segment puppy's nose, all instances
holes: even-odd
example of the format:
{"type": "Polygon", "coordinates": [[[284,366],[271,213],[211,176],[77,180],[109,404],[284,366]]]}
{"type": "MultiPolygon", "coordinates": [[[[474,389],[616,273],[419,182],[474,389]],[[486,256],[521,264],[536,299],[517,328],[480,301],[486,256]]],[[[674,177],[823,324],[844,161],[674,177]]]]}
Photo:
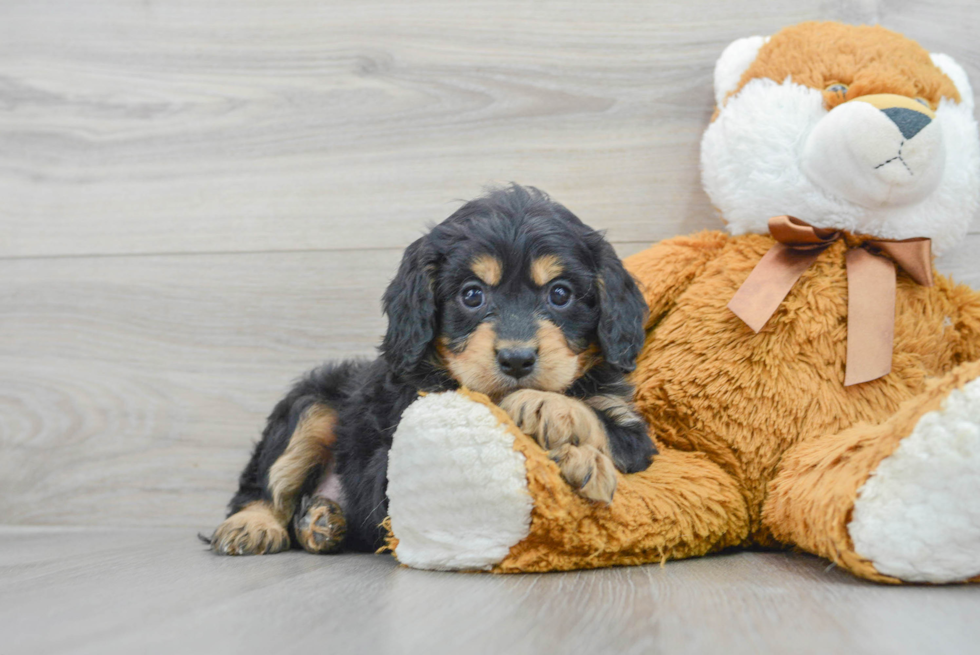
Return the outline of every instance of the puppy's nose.
{"type": "Polygon", "coordinates": [[[508,348],[499,350],[497,354],[498,365],[503,373],[518,379],[527,375],[533,370],[537,359],[537,354],[536,350],[529,348],[508,348]]]}

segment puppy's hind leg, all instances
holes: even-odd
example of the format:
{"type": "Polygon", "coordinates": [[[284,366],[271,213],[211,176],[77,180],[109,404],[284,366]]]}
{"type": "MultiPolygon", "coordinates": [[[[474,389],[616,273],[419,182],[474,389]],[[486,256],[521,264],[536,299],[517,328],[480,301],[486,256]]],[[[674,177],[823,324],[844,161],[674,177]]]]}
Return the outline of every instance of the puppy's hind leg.
{"type": "MultiPolygon", "coordinates": [[[[264,476],[267,480],[263,490],[250,490],[243,484],[236,498],[252,495],[257,497],[244,503],[232,501],[235,512],[218,527],[211,539],[211,547],[215,552],[232,555],[267,554],[289,549],[290,545],[288,525],[293,516],[300,491],[309,476],[329,461],[334,438],[335,412],[326,406],[314,403],[309,405],[301,414],[281,454],[274,460],[264,476]]],[[[262,454],[258,455],[259,460],[269,459],[262,454]]],[[[257,451],[266,443],[264,438],[257,451]]],[[[250,471],[247,467],[243,480],[250,471]]]]}
{"type": "Polygon", "coordinates": [[[296,536],[301,546],[309,548],[301,533],[290,535],[290,527],[300,499],[330,465],[332,459],[338,408],[343,401],[345,383],[355,372],[356,362],[336,365],[327,365],[313,371],[297,384],[272,412],[261,441],[257,444],[250,461],[241,475],[238,492],[230,503],[230,515],[215,531],[210,540],[211,549],[219,554],[240,555],[273,553],[288,549],[296,536]]]}

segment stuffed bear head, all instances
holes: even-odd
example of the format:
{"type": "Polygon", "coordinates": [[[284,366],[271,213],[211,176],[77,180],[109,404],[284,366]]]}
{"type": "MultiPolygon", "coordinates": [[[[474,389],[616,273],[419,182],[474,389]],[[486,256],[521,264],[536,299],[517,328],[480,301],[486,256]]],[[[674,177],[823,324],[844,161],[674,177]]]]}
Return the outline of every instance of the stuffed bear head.
{"type": "Polygon", "coordinates": [[[958,243],[966,233],[980,203],[980,136],[973,116],[974,98],[965,72],[949,55],[931,54],[908,38],[880,27],[827,23],[802,23],[769,36],[738,39],[727,47],[716,65],[714,82],[717,111],[702,140],[702,184],[733,234],[765,233],[770,217],[788,214],[819,228],[833,228],[884,239],[931,238],[936,254],[958,243]]]}

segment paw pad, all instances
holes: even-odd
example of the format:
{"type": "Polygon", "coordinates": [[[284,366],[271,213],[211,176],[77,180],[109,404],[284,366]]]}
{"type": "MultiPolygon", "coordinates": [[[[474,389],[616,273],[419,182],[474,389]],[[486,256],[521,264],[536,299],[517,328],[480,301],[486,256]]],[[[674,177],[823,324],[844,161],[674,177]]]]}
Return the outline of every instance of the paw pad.
{"type": "Polygon", "coordinates": [[[295,516],[293,527],[298,541],[303,548],[309,552],[323,554],[337,552],[341,549],[347,530],[346,520],[341,507],[334,501],[321,496],[312,496],[304,499],[299,512],[295,516]]]}

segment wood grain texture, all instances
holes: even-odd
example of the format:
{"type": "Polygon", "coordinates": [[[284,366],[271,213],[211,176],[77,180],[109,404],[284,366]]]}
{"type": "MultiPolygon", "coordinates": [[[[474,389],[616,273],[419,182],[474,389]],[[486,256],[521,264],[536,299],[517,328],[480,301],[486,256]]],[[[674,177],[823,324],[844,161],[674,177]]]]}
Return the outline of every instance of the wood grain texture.
{"type": "Polygon", "coordinates": [[[566,652],[604,654],[692,653],[935,654],[975,652],[980,633],[980,587],[884,587],[858,580],[816,558],[786,553],[741,553],[649,566],[572,573],[498,576],[424,572],[398,567],[389,556],[359,555],[315,556],[295,551],[266,557],[220,558],[206,552],[190,530],[85,530],[10,528],[0,531],[0,628],[4,652],[43,655],[61,653],[288,653],[506,653],[515,655],[566,652]]]}
{"type": "Polygon", "coordinates": [[[323,359],[371,354],[383,331],[378,298],[402,255],[396,250],[361,252],[197,255],[0,260],[0,387],[0,522],[82,524],[95,521],[121,525],[186,524],[190,519],[217,521],[268,413],[292,380],[323,359]]]}
{"type": "Polygon", "coordinates": [[[659,2],[364,2],[360,0],[257,2],[180,0],[161,4],[127,0],[0,4],[0,172],[0,256],[404,247],[425,223],[443,219],[458,199],[474,196],[487,183],[515,180],[545,188],[590,222],[608,227],[613,240],[648,242],[716,224],[698,178],[698,142],[712,109],[711,73],[719,52],[735,38],[814,18],[874,19],[871,3],[816,0],[768,0],[746,4],[706,0],[659,2]]]}
{"type": "MultiPolygon", "coordinates": [[[[372,354],[384,327],[377,301],[406,244],[488,183],[517,180],[542,187],[610,236],[624,256],[669,236],[720,226],[698,180],[698,142],[712,110],[711,71],[719,52],[732,39],[808,19],[879,20],[959,59],[980,89],[979,11],[972,0],[934,2],[817,0],[605,2],[425,2],[181,0],[160,3],[126,0],[6,0],[0,11],[0,523],[121,526],[214,525],[267,413],[292,379],[324,358],[372,354]]],[[[980,288],[977,230],[938,266],[958,279],[980,288]]]]}

